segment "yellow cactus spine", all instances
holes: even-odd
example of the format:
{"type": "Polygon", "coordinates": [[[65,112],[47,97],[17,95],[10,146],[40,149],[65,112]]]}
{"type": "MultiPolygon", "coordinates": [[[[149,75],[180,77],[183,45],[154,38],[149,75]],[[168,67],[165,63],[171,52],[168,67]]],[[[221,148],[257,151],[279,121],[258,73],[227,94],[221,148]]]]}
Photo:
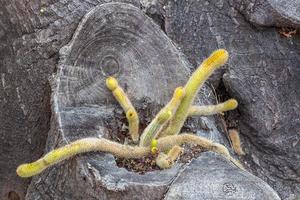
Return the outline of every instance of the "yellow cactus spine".
{"type": "Polygon", "coordinates": [[[184,122],[188,116],[188,112],[200,88],[203,84],[213,72],[213,71],[226,63],[228,59],[228,53],[225,49],[220,49],[215,51],[205,60],[202,63],[198,68],[192,75],[186,84],[184,88],[186,93],[173,118],[171,119],[167,129],[163,132],[161,136],[171,135],[174,134],[178,134],[183,126],[184,122]]]}
{"type": "Polygon", "coordinates": [[[126,115],[128,121],[129,127],[129,132],[133,141],[136,142],[138,142],[139,138],[139,120],[138,115],[136,111],[126,94],[123,90],[119,85],[117,80],[113,77],[108,77],[106,80],[106,85],[109,90],[111,90],[114,96],[119,103],[123,109],[126,115]]]}
{"type": "Polygon", "coordinates": [[[228,130],[230,141],[231,139],[232,146],[235,152],[236,153],[241,156],[245,154],[241,146],[241,143],[238,131],[235,129],[230,129],[228,130]]]}
{"type": "Polygon", "coordinates": [[[163,108],[161,110],[151,122],[145,129],[142,134],[140,140],[140,146],[149,146],[152,140],[156,138],[164,126],[171,118],[175,113],[183,98],[185,94],[185,90],[181,87],[177,87],[179,88],[176,88],[173,94],[173,96],[169,103],[163,108]]]}
{"type": "Polygon", "coordinates": [[[238,105],[238,102],[234,99],[230,99],[222,103],[215,105],[196,106],[191,106],[188,113],[189,116],[202,116],[213,115],[215,114],[224,112],[235,109],[238,105]]]}
{"type": "Polygon", "coordinates": [[[173,166],[174,162],[180,155],[183,151],[183,150],[184,149],[177,145],[174,145],[171,150],[166,154],[162,152],[157,156],[156,161],[157,166],[158,166],[162,169],[172,168],[171,167],[173,166]]]}

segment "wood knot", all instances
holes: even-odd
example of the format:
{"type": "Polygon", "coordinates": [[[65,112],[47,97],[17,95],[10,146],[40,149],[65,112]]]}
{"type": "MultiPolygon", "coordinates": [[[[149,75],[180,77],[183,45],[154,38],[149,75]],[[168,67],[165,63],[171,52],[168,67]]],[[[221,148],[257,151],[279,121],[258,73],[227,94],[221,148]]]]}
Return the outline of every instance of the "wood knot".
{"type": "Polygon", "coordinates": [[[115,76],[119,74],[120,70],[119,62],[118,61],[115,57],[111,55],[104,56],[100,63],[100,68],[103,75],[104,76],[106,77],[111,76],[115,76]]]}

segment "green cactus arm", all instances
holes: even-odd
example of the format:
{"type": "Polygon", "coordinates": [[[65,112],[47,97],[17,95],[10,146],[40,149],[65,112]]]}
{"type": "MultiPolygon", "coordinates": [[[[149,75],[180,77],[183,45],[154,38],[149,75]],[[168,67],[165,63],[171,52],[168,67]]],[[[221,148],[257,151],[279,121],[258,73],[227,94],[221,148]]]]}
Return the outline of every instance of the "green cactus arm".
{"type": "Polygon", "coordinates": [[[182,87],[177,87],[174,91],[173,96],[169,103],[165,106],[165,109],[167,109],[171,111],[172,115],[173,116],[176,112],[180,104],[186,93],[185,94],[185,89],[182,87]]]}
{"type": "Polygon", "coordinates": [[[233,158],[230,154],[228,150],[224,145],[217,143],[213,142],[213,141],[203,137],[192,134],[182,133],[183,134],[176,135],[172,135],[160,138],[157,141],[157,148],[161,151],[165,151],[166,149],[170,149],[174,146],[176,145],[180,146],[185,143],[189,143],[198,145],[209,151],[212,151],[217,153],[221,155],[241,169],[245,169],[244,168],[241,163],[233,158]]]}
{"type": "Polygon", "coordinates": [[[155,137],[155,136],[162,128],[168,121],[171,118],[172,114],[170,110],[164,109],[163,110],[159,112],[156,116],[147,127],[146,127],[141,135],[140,140],[139,146],[148,146],[155,137]]]}
{"type": "Polygon", "coordinates": [[[183,98],[185,94],[185,90],[181,87],[177,87],[179,88],[176,88],[173,94],[173,96],[168,104],[160,110],[160,111],[151,122],[144,130],[140,138],[140,146],[149,146],[152,140],[156,138],[162,129],[175,113],[183,98]]]}
{"type": "Polygon", "coordinates": [[[165,169],[170,168],[174,165],[174,161],[178,158],[183,151],[183,148],[177,145],[176,145],[172,147],[170,151],[166,154],[162,152],[160,152],[156,159],[156,163],[161,169],[165,169]]]}
{"type": "Polygon", "coordinates": [[[139,139],[139,118],[137,113],[134,109],[130,108],[126,113],[126,117],[128,121],[129,133],[132,139],[135,143],[137,143],[139,139]]]}
{"type": "MultiPolygon", "coordinates": [[[[124,145],[102,138],[86,138],[77,140],[67,145],[51,151],[35,162],[22,164],[16,170],[17,174],[21,177],[30,177],[36,175],[40,173],[50,166],[81,153],[89,152],[94,151],[98,151],[110,153],[117,157],[130,158],[139,158],[147,155],[151,153],[151,149],[150,146],[144,147],[124,145]]],[[[208,150],[213,151],[222,155],[229,160],[242,169],[244,167],[237,161],[231,157],[226,147],[222,145],[202,137],[190,134],[182,134],[178,135],[168,136],[158,139],[156,144],[154,145],[162,152],[172,149],[172,147],[176,145],[180,146],[185,143],[191,143],[199,145],[204,148],[208,150]]]]}
{"type": "Polygon", "coordinates": [[[126,115],[128,121],[129,129],[129,133],[131,137],[134,142],[138,142],[139,138],[139,119],[137,111],[136,111],[131,102],[124,91],[123,90],[119,85],[117,80],[113,77],[108,77],[106,80],[106,85],[109,90],[111,90],[114,96],[119,103],[123,109],[126,115]]]}
{"type": "Polygon", "coordinates": [[[234,99],[230,99],[222,103],[220,103],[216,105],[212,105],[196,106],[192,106],[190,107],[188,112],[188,116],[202,116],[213,115],[215,114],[224,112],[235,109],[238,105],[238,102],[234,99]]]}
{"type": "Polygon", "coordinates": [[[228,53],[225,49],[220,49],[215,51],[205,60],[202,63],[189,79],[184,88],[186,93],[179,106],[174,116],[170,121],[168,126],[166,130],[161,133],[160,136],[175,135],[179,133],[185,121],[188,116],[189,110],[200,88],[203,84],[213,72],[213,71],[226,63],[228,59],[228,53]]]}
{"type": "Polygon", "coordinates": [[[144,156],[150,153],[150,148],[142,147],[133,147],[128,145],[124,145],[102,138],[85,138],[83,139],[77,140],[67,145],[51,151],[35,162],[22,164],[17,169],[17,174],[21,177],[30,177],[36,175],[40,173],[47,168],[61,161],[69,158],[81,153],[89,152],[94,151],[98,151],[110,153],[118,157],[135,158],[139,158],[144,156]]]}

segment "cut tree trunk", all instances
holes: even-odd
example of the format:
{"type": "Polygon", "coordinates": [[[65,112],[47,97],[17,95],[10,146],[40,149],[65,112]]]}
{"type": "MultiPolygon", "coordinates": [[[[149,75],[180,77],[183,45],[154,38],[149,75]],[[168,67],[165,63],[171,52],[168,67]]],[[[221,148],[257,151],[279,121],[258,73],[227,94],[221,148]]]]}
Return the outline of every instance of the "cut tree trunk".
{"type": "MultiPolygon", "coordinates": [[[[30,179],[20,179],[15,172],[16,167],[21,163],[36,160],[43,154],[47,136],[50,126],[51,109],[50,104],[51,88],[48,80],[51,75],[56,71],[58,59],[58,52],[60,48],[69,42],[80,20],[89,10],[97,5],[106,2],[110,2],[107,0],[90,0],[86,1],[78,0],[67,1],[63,0],[44,0],[40,1],[32,0],[0,0],[0,101],[0,195],[1,200],[18,198],[24,199],[30,179]]],[[[123,1],[128,2],[139,6],[139,2],[132,0],[123,1]]]]}
{"type": "MultiPolygon", "coordinates": [[[[213,153],[206,153],[188,164],[176,164],[172,169],[160,171],[158,170],[141,175],[118,167],[113,156],[99,152],[83,154],[63,162],[46,170],[40,175],[33,178],[27,191],[29,179],[22,179],[16,176],[15,169],[21,163],[34,161],[44,153],[80,138],[89,137],[103,137],[114,138],[120,131],[125,121],[121,109],[105,86],[105,76],[116,75],[120,83],[126,90],[140,114],[143,125],[147,124],[171,96],[174,88],[185,83],[192,68],[168,37],[140,9],[139,1],[121,1],[131,4],[101,4],[109,1],[93,0],[86,1],[76,0],[72,1],[56,0],[35,2],[22,0],[8,1],[0,0],[0,71],[1,75],[0,94],[1,105],[0,130],[1,141],[0,178],[0,199],[25,199],[49,199],[211,199],[216,197],[220,199],[280,199],[273,189],[260,179],[233,166],[221,157],[213,153]],[[51,87],[47,79],[51,76],[51,87]],[[43,153],[45,142],[47,147],[43,153]],[[81,19],[80,25],[76,28],[81,19]]],[[[186,126],[192,131],[221,143],[228,145],[226,138],[218,129],[216,121],[212,118],[190,119],[186,126]]],[[[212,103],[214,95],[210,87],[205,87],[200,92],[198,104],[212,103]]]]}
{"type": "MultiPolygon", "coordinates": [[[[116,138],[122,131],[124,116],[120,115],[122,111],[104,84],[106,76],[116,76],[120,83],[141,115],[141,124],[148,124],[150,120],[170,98],[175,88],[184,84],[189,74],[189,65],[170,40],[151,19],[144,15],[140,9],[129,4],[115,3],[108,3],[96,7],[85,15],[78,27],[70,43],[60,49],[60,58],[57,75],[53,77],[52,92],[52,110],[51,129],[48,136],[46,152],[80,138],[89,137],[97,137],[116,138]]],[[[27,192],[26,199],[90,199],[163,199],[167,192],[166,199],[194,199],[193,197],[208,199],[213,198],[216,194],[210,190],[222,190],[217,196],[223,199],[238,198],[251,199],[254,194],[256,199],[279,199],[276,193],[266,184],[261,180],[246,172],[234,167],[227,161],[212,153],[207,154],[208,160],[199,158],[197,166],[191,165],[179,164],[168,170],[158,170],[141,174],[131,172],[117,166],[115,159],[112,155],[97,152],[77,156],[48,169],[33,179],[27,192]],[[184,173],[188,172],[198,177],[191,184],[191,188],[197,189],[197,182],[202,178],[201,182],[206,184],[209,192],[200,190],[192,194],[174,195],[171,190],[178,179],[183,179],[187,182],[191,181],[184,173]],[[209,173],[203,178],[197,171],[210,165],[209,158],[213,163],[210,168],[211,171],[217,171],[217,174],[209,173]],[[227,184],[234,188],[232,193],[222,189],[227,184]]],[[[207,136],[219,137],[219,141],[224,142],[224,138],[216,129],[214,122],[208,120],[208,130],[201,131],[198,120],[190,120],[191,131],[198,131],[207,136]]],[[[201,99],[208,101],[210,92],[207,88],[201,92],[201,99]]]]}

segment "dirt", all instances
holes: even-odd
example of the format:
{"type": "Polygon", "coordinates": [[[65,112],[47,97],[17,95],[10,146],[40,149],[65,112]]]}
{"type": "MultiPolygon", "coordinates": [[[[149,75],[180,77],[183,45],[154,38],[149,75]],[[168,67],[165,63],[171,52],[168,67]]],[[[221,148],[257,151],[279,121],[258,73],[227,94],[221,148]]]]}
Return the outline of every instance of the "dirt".
{"type": "MultiPolygon", "coordinates": [[[[114,113],[114,118],[108,122],[110,128],[109,139],[117,142],[122,144],[137,145],[131,140],[128,129],[128,125],[127,120],[123,111],[117,108],[114,113]]],[[[156,164],[155,160],[158,154],[158,153],[153,155],[151,154],[147,156],[137,159],[115,158],[116,160],[117,166],[140,174],[144,174],[148,172],[156,170],[161,170],[156,164]]],[[[188,163],[192,159],[197,157],[205,150],[197,145],[187,144],[183,146],[184,150],[176,162],[184,163],[188,163]]],[[[150,110],[149,112],[148,108],[153,106],[145,107],[141,109],[138,111],[140,119],[140,134],[146,127],[150,123],[151,119],[149,116],[150,110]]],[[[192,125],[191,127],[188,119],[183,128],[183,132],[191,132],[193,128],[192,125]]]]}
{"type": "MultiPolygon", "coordinates": [[[[140,174],[144,174],[148,172],[156,170],[160,170],[160,169],[156,164],[155,159],[158,154],[153,155],[151,154],[148,156],[137,159],[134,159],[116,158],[117,166],[120,167],[127,169],[128,171],[132,171],[140,174]]],[[[187,163],[191,161],[194,158],[198,157],[204,150],[200,147],[196,145],[184,145],[184,151],[177,160],[177,162],[182,163],[187,163]]]]}

